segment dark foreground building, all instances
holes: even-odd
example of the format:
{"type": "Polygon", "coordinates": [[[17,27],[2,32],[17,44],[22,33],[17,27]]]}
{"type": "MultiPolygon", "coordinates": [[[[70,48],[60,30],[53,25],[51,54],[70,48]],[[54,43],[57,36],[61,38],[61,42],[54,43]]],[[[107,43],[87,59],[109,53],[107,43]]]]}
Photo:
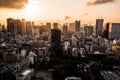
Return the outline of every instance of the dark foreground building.
{"type": "Polygon", "coordinates": [[[52,29],[51,32],[51,41],[52,51],[55,52],[56,55],[60,50],[61,38],[61,31],[58,29],[52,29]]]}

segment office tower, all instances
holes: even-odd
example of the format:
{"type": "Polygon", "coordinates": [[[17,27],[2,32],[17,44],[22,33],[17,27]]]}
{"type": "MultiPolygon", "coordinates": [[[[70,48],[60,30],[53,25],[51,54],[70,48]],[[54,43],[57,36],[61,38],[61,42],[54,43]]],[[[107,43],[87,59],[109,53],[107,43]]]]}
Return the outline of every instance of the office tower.
{"type": "Polygon", "coordinates": [[[119,39],[120,37],[119,33],[120,35],[120,23],[106,23],[106,25],[104,29],[106,38],[113,39],[119,39]]]}
{"type": "Polygon", "coordinates": [[[108,23],[106,23],[104,27],[104,29],[103,36],[108,39],[109,27],[110,24],[108,23]]]}
{"type": "Polygon", "coordinates": [[[33,23],[34,22],[28,21],[26,23],[26,31],[27,35],[32,35],[33,23]]]}
{"type": "Polygon", "coordinates": [[[63,34],[65,41],[68,37],[67,35],[68,33],[68,27],[69,26],[65,25],[63,27],[63,34]]]}
{"type": "Polygon", "coordinates": [[[46,23],[46,32],[47,30],[49,37],[51,34],[51,23],[46,23]]]}
{"type": "Polygon", "coordinates": [[[91,36],[93,32],[93,26],[84,26],[85,37],[86,36],[91,36]]]}
{"type": "Polygon", "coordinates": [[[60,45],[61,47],[60,43],[61,45],[61,30],[57,29],[52,29],[51,32],[51,41],[52,51],[56,53],[54,54],[58,54],[60,50],[60,45]]]}
{"type": "Polygon", "coordinates": [[[26,33],[26,23],[25,19],[22,19],[21,24],[22,30],[22,34],[25,35],[26,33]]]}
{"type": "Polygon", "coordinates": [[[14,20],[14,34],[17,35],[19,34],[20,36],[22,33],[21,21],[18,19],[16,20],[14,20]]]}
{"type": "Polygon", "coordinates": [[[96,36],[102,36],[103,34],[103,27],[104,19],[96,19],[96,36]]]}
{"type": "Polygon", "coordinates": [[[15,35],[19,35],[17,34],[21,35],[22,33],[21,21],[19,19],[15,19],[9,18],[7,20],[7,28],[8,32],[10,32],[15,35]]]}
{"type": "Polygon", "coordinates": [[[69,26],[69,31],[75,32],[75,23],[70,23],[69,26]]]}
{"type": "Polygon", "coordinates": [[[53,26],[54,29],[58,29],[58,23],[54,23],[53,26]]]}
{"type": "Polygon", "coordinates": [[[13,35],[14,33],[14,19],[10,18],[8,18],[7,21],[7,31],[12,33],[13,35]]]}
{"type": "Polygon", "coordinates": [[[72,35],[72,47],[77,47],[77,43],[78,39],[76,35],[72,35]]]}
{"type": "Polygon", "coordinates": [[[78,32],[80,31],[80,21],[77,21],[76,19],[75,24],[75,31],[78,32]]]}

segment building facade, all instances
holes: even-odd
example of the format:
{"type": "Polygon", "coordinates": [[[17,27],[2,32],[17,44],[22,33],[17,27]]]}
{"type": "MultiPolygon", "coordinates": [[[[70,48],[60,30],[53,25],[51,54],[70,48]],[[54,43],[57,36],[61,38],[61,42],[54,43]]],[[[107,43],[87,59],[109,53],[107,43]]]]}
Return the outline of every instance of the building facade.
{"type": "Polygon", "coordinates": [[[7,21],[7,31],[10,32],[15,35],[21,35],[22,33],[21,21],[18,19],[8,18],[7,21]]]}
{"type": "Polygon", "coordinates": [[[14,20],[14,34],[17,35],[21,35],[22,33],[22,29],[21,22],[18,18],[17,20],[14,20]]]}
{"type": "Polygon", "coordinates": [[[58,23],[53,23],[53,27],[54,29],[58,29],[58,23]]]}
{"type": "Polygon", "coordinates": [[[96,19],[96,36],[102,36],[103,34],[103,27],[104,19],[96,19]]]}
{"type": "Polygon", "coordinates": [[[22,19],[21,23],[22,29],[22,34],[25,35],[26,33],[26,23],[25,19],[22,19]]]}
{"type": "Polygon", "coordinates": [[[8,18],[7,21],[7,31],[12,33],[13,35],[14,31],[14,19],[12,18],[8,18]]]}
{"type": "Polygon", "coordinates": [[[106,31],[105,29],[106,33],[106,37],[110,39],[119,39],[120,37],[119,33],[120,35],[120,23],[107,23],[106,26],[106,31]]]}
{"type": "Polygon", "coordinates": [[[64,39],[67,39],[68,38],[67,33],[68,35],[68,27],[69,26],[65,25],[63,27],[63,33],[64,39]]]}
{"type": "Polygon", "coordinates": [[[69,31],[75,32],[75,23],[70,23],[69,26],[69,31]]]}
{"type": "Polygon", "coordinates": [[[57,29],[52,29],[51,32],[51,41],[52,51],[55,52],[56,55],[60,50],[61,42],[61,30],[57,29]]]}
{"type": "Polygon", "coordinates": [[[32,35],[33,23],[31,21],[27,21],[26,24],[26,31],[27,35],[32,35]]]}
{"type": "Polygon", "coordinates": [[[46,32],[48,32],[49,37],[51,34],[51,23],[46,23],[46,32]]]}
{"type": "Polygon", "coordinates": [[[93,33],[93,26],[84,26],[85,37],[86,36],[91,36],[93,33]]]}
{"type": "Polygon", "coordinates": [[[75,31],[78,32],[80,31],[80,21],[77,21],[76,19],[75,24],[75,31]]]}

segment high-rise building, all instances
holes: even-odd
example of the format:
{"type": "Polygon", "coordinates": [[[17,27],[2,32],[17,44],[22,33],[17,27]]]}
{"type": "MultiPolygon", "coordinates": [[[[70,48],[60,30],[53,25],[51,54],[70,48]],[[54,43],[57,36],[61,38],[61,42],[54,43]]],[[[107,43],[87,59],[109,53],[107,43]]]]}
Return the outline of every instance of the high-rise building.
{"type": "Polygon", "coordinates": [[[54,53],[57,54],[60,50],[61,38],[61,30],[57,29],[52,29],[51,32],[51,39],[52,51],[56,52],[54,53]]]}
{"type": "Polygon", "coordinates": [[[104,19],[96,19],[96,35],[98,36],[102,36],[103,34],[103,27],[104,19]]]}
{"type": "Polygon", "coordinates": [[[78,32],[80,31],[80,21],[77,21],[76,19],[75,24],[75,31],[78,32]]]}
{"type": "Polygon", "coordinates": [[[104,27],[104,31],[103,36],[108,39],[109,27],[110,24],[108,23],[106,23],[104,27]]]}
{"type": "Polygon", "coordinates": [[[51,23],[46,23],[46,32],[48,32],[49,37],[51,34],[51,23]]]}
{"type": "Polygon", "coordinates": [[[86,36],[91,36],[93,32],[93,26],[84,26],[85,37],[86,36]]]}
{"type": "Polygon", "coordinates": [[[28,21],[26,23],[26,31],[27,35],[32,35],[33,23],[34,22],[28,21]]]}
{"type": "Polygon", "coordinates": [[[21,21],[18,19],[16,20],[14,20],[14,34],[17,35],[19,34],[20,36],[22,33],[21,21]]]}
{"type": "Polygon", "coordinates": [[[14,19],[12,18],[8,18],[7,21],[7,31],[12,33],[13,35],[14,33],[14,19]]]}
{"type": "Polygon", "coordinates": [[[15,19],[9,18],[7,20],[7,28],[8,32],[10,32],[15,35],[22,34],[22,32],[21,21],[19,19],[15,19]]]}
{"type": "Polygon", "coordinates": [[[58,29],[58,23],[54,23],[53,26],[54,29],[58,29]]]}
{"type": "Polygon", "coordinates": [[[72,35],[72,47],[77,47],[77,45],[78,37],[76,35],[72,35]]]}
{"type": "Polygon", "coordinates": [[[22,33],[23,35],[26,34],[26,23],[25,19],[22,19],[21,24],[22,29],[22,33]]]}
{"type": "Polygon", "coordinates": [[[75,23],[70,23],[69,26],[69,31],[75,32],[75,23]]]}
{"type": "Polygon", "coordinates": [[[65,39],[69,38],[67,37],[68,31],[68,26],[66,25],[63,26],[63,31],[64,39],[65,39]]]}
{"type": "Polygon", "coordinates": [[[104,29],[105,33],[105,37],[111,39],[119,39],[120,37],[119,33],[120,35],[120,23],[106,23],[106,25],[104,29]]]}

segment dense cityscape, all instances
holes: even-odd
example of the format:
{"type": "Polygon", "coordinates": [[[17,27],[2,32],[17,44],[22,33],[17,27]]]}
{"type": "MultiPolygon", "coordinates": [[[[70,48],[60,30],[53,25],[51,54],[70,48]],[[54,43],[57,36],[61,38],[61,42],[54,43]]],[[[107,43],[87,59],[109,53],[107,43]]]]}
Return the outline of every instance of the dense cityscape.
{"type": "Polygon", "coordinates": [[[113,22],[104,23],[104,19],[100,18],[96,19],[96,25],[94,26],[90,24],[88,25],[81,26],[81,21],[77,20],[72,23],[66,23],[62,25],[62,28],[59,28],[60,24],[56,22],[54,23],[47,22],[46,24],[36,25],[35,25],[33,21],[26,21],[25,19],[21,19],[7,18],[6,23],[7,21],[7,26],[5,27],[4,25],[0,25],[0,80],[120,80],[120,27],[120,23],[111,23],[113,22]]]}
{"type": "Polygon", "coordinates": [[[0,80],[120,80],[120,0],[0,0],[0,80]]]}

